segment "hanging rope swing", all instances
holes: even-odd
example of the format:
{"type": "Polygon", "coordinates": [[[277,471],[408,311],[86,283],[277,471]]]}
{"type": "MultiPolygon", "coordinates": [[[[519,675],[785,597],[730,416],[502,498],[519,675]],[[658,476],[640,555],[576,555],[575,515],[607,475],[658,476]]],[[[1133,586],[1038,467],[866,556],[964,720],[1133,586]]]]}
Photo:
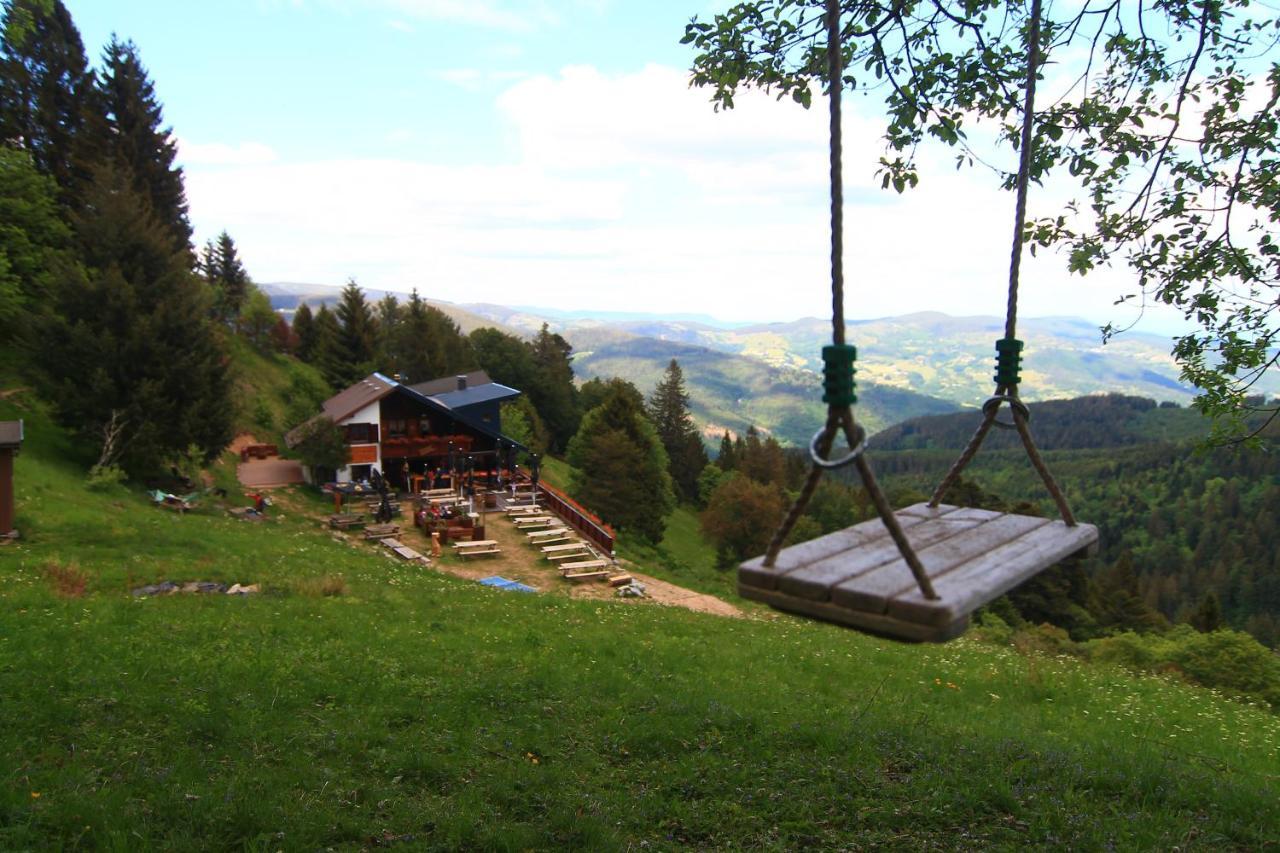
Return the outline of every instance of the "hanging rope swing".
{"type": "Polygon", "coordinates": [[[997,343],[996,392],[982,405],[983,419],[970,442],[928,501],[894,512],[875,478],[865,454],[866,432],[854,419],[856,349],[845,341],[843,306],[843,206],[841,152],[841,49],[839,0],[828,0],[826,14],[830,120],[831,262],[833,309],[833,344],[823,349],[826,422],[810,443],[811,469],[793,506],[774,535],[765,555],[741,564],[738,575],[740,595],[781,609],[900,640],[941,642],[962,634],[975,610],[1052,565],[1097,547],[1097,528],[1078,523],[1035,446],[1028,424],[1030,413],[1018,396],[1022,343],[1015,338],[1018,282],[1030,170],[1036,74],[1039,64],[1040,0],[1033,0],[1029,25],[1027,68],[1005,333],[997,343]],[[976,453],[992,426],[1015,429],[1062,516],[1060,521],[949,505],[940,502],[976,453]],[[782,544],[806,508],[825,470],[855,465],[879,518],[784,549],[782,544]],[[838,459],[828,459],[837,433],[845,436],[849,450],[838,459]],[[997,420],[1003,404],[1011,409],[1011,423],[997,420]]]}

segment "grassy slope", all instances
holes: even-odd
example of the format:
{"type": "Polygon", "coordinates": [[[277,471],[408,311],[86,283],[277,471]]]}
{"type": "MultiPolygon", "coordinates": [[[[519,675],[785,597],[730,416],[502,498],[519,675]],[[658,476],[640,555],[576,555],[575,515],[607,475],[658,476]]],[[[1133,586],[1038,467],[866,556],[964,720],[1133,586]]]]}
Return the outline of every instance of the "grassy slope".
{"type": "MultiPolygon", "coordinates": [[[[294,358],[276,353],[261,353],[242,338],[232,335],[227,340],[231,361],[233,380],[233,399],[240,401],[235,414],[235,427],[237,432],[252,432],[263,443],[278,443],[283,450],[283,432],[293,425],[289,423],[288,403],[291,393],[291,381],[296,375],[320,389],[325,389],[325,384],[317,369],[294,358]]],[[[319,404],[328,394],[326,389],[313,406],[302,407],[302,411],[319,411],[319,404]]]]}
{"type": "Polygon", "coordinates": [[[230,847],[273,849],[358,848],[393,840],[440,846],[535,847],[894,845],[937,848],[1043,845],[1145,847],[1263,846],[1280,823],[1275,766],[1280,750],[1280,719],[1201,691],[963,641],[943,647],[901,646],[794,619],[728,620],[673,609],[503,593],[410,567],[338,541],[295,512],[264,525],[233,522],[211,508],[184,518],[153,509],[137,493],[91,494],[32,400],[21,395],[0,402],[0,418],[27,417],[30,437],[17,465],[20,541],[0,550],[0,848],[94,846],[115,849],[230,847]],[[166,578],[264,582],[263,596],[133,599],[128,586],[166,578]],[[43,570],[73,562],[90,578],[84,598],[54,595],[43,570]],[[342,574],[348,595],[314,598],[308,579],[342,574]]]}

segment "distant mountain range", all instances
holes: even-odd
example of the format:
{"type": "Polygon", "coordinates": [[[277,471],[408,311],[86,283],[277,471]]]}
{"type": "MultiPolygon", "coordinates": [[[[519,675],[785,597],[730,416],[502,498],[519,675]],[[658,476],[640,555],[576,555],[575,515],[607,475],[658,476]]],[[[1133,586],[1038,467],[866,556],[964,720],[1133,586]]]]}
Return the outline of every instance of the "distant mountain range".
{"type": "MultiPolygon", "coordinates": [[[[465,333],[484,325],[522,336],[536,333],[544,323],[574,345],[576,372],[581,379],[621,376],[648,393],[673,356],[684,369],[695,417],[711,442],[726,429],[738,432],[753,424],[792,444],[805,443],[823,420],[819,376],[821,347],[830,340],[830,321],[810,318],[771,324],[733,325],[702,317],[661,317],[644,314],[601,314],[477,303],[464,305],[428,300],[455,320],[465,333]]],[[[871,432],[920,415],[945,413],[981,403],[992,391],[995,339],[1003,335],[1003,320],[992,316],[953,317],[939,313],[923,312],[897,317],[849,321],[849,337],[859,348],[860,415],[871,432]]],[[[1130,331],[1103,346],[1098,326],[1076,318],[1052,317],[1021,320],[1020,335],[1025,341],[1022,395],[1029,401],[1066,398],[1099,393],[1121,393],[1186,404],[1195,392],[1179,382],[1169,338],[1130,331]]],[[[288,314],[301,302],[334,304],[341,289],[324,285],[275,283],[262,286],[276,307],[288,314]]],[[[1280,394],[1279,376],[1258,391],[1280,394]]],[[[381,299],[387,291],[368,291],[369,300],[381,299]]]]}

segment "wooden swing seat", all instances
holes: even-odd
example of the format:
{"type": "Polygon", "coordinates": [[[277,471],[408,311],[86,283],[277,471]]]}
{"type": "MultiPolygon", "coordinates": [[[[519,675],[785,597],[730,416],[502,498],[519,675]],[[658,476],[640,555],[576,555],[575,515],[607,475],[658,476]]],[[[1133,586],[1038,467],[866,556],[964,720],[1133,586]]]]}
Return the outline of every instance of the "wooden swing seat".
{"type": "Polygon", "coordinates": [[[1097,527],[1083,523],[1071,528],[1061,521],[978,509],[920,503],[894,513],[930,578],[939,599],[926,600],[883,522],[878,518],[781,550],[772,569],[763,567],[764,556],[742,563],[738,572],[739,594],[778,609],[901,640],[943,642],[962,634],[974,611],[1040,572],[1068,558],[1097,552],[1097,527]]]}

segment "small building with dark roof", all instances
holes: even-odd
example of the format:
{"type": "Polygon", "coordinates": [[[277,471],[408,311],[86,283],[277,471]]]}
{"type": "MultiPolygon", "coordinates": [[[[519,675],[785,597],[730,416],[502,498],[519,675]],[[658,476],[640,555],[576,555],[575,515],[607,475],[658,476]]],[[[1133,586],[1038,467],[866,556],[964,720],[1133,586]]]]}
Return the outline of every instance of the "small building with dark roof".
{"type": "MultiPolygon", "coordinates": [[[[349,463],[334,473],[337,483],[367,480],[374,467],[403,489],[409,487],[403,475],[406,464],[411,475],[448,469],[450,453],[472,456],[477,470],[495,469],[505,463],[509,449],[523,449],[523,445],[501,433],[500,404],[519,396],[519,391],[492,381],[482,370],[409,386],[376,372],[323,402],[320,416],[328,417],[345,430],[349,451],[349,463]]],[[[301,437],[301,426],[286,435],[286,444],[292,448],[301,437]]]]}
{"type": "Polygon", "coordinates": [[[13,478],[14,470],[14,459],[24,438],[24,427],[22,419],[14,421],[0,421],[0,538],[12,538],[17,535],[13,525],[15,510],[13,478]]]}

